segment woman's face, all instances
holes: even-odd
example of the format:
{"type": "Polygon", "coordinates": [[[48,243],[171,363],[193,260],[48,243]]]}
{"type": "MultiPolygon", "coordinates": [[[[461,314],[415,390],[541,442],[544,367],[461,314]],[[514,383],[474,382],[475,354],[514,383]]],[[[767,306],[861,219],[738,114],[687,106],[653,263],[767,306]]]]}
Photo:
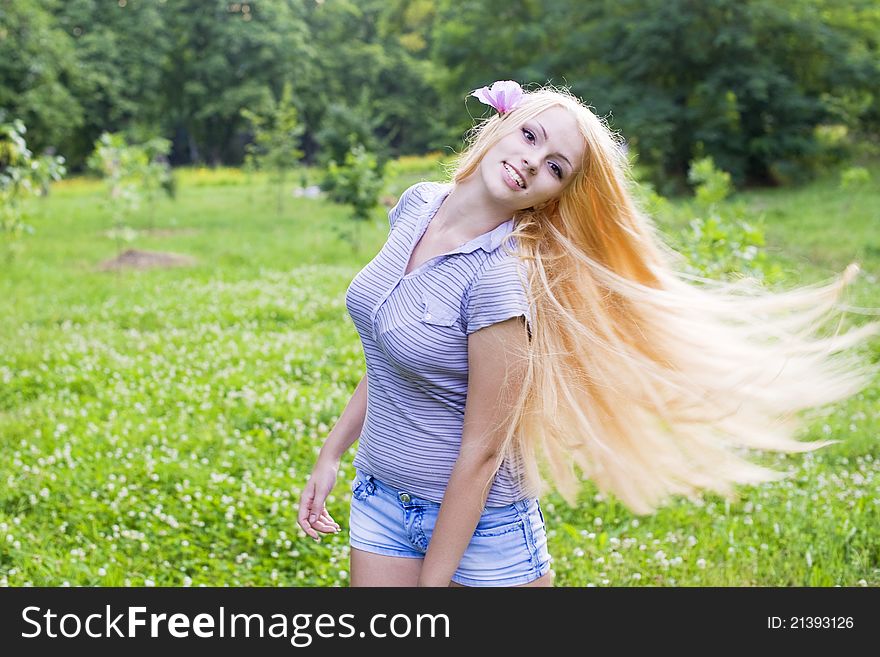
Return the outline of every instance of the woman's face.
{"type": "Polygon", "coordinates": [[[488,192],[502,203],[517,210],[529,208],[559,196],[572,180],[582,164],[586,146],[575,121],[569,111],[559,106],[555,106],[522,123],[488,150],[480,164],[480,172],[488,192]]]}

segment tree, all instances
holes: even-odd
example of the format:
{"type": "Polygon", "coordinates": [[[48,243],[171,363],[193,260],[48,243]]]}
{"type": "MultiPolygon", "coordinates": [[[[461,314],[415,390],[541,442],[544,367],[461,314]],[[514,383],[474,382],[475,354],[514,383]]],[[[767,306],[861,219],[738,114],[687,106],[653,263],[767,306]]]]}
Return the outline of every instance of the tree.
{"type": "Polygon", "coordinates": [[[808,172],[809,162],[820,150],[814,133],[818,126],[841,119],[833,109],[842,90],[871,92],[880,86],[876,39],[830,26],[825,14],[835,14],[839,5],[824,2],[824,10],[806,2],[780,3],[769,0],[623,0],[612,2],[606,0],[594,6],[590,19],[578,24],[567,43],[572,49],[560,48],[560,60],[581,57],[590,61],[588,80],[579,87],[590,98],[599,99],[602,109],[612,109],[616,125],[630,137],[643,162],[656,166],[656,178],[685,177],[691,159],[709,155],[739,183],[769,183],[808,172]]]}
{"type": "Polygon", "coordinates": [[[52,14],[46,8],[56,4],[48,0],[0,0],[0,107],[5,108],[11,116],[17,117],[28,127],[30,146],[35,152],[41,152],[52,145],[60,153],[66,153],[66,146],[84,124],[86,112],[71,88],[82,72],[76,65],[76,57],[73,39],[60,27],[52,14]]]}
{"type": "Polygon", "coordinates": [[[449,143],[445,119],[450,99],[439,95],[436,80],[443,73],[431,58],[431,30],[437,16],[431,0],[342,0],[314,5],[307,20],[320,67],[320,77],[311,84],[303,95],[303,117],[310,129],[304,136],[303,146],[308,162],[324,165],[332,158],[341,163],[349,147],[347,135],[354,131],[360,142],[382,162],[398,154],[420,154],[449,143]]]}
{"type": "Polygon", "coordinates": [[[383,167],[378,164],[376,157],[368,152],[362,144],[357,143],[355,135],[350,135],[350,147],[341,166],[335,160],[329,163],[326,174],[321,186],[332,201],[352,207],[351,220],[351,229],[342,229],[338,231],[341,238],[351,244],[355,252],[360,248],[360,224],[370,219],[372,211],[378,204],[377,197],[383,186],[383,167]]]}
{"type": "Polygon", "coordinates": [[[175,45],[166,62],[163,80],[163,103],[167,114],[169,132],[174,135],[173,161],[177,163],[206,162],[214,165],[226,162],[241,162],[249,130],[241,109],[263,106],[270,98],[282,95],[282,81],[293,81],[293,98],[301,98],[320,83],[321,77],[315,66],[321,54],[313,49],[305,23],[306,4],[301,0],[279,0],[271,2],[231,3],[226,0],[178,0],[165,6],[168,30],[175,45]]]}
{"type": "MultiPolygon", "coordinates": [[[[96,142],[94,150],[87,161],[90,168],[102,175],[106,181],[113,226],[108,235],[116,241],[118,252],[121,253],[123,242],[129,242],[136,237],[137,231],[127,223],[140,207],[143,193],[147,193],[149,202],[154,199],[154,190],[160,186],[167,187],[168,170],[165,157],[170,149],[170,141],[158,137],[143,144],[129,144],[123,133],[103,133],[96,142]]],[[[152,227],[152,212],[150,223],[152,227]]]]}
{"type": "Polygon", "coordinates": [[[170,167],[168,158],[171,148],[170,140],[160,137],[154,137],[144,142],[140,147],[142,154],[139,160],[141,184],[149,210],[148,221],[148,229],[154,229],[156,202],[160,190],[164,191],[168,197],[174,198],[176,190],[173,174],[170,167]]]}
{"type": "Polygon", "coordinates": [[[254,142],[246,147],[246,163],[250,167],[269,171],[277,189],[277,212],[280,217],[283,209],[283,189],[287,171],[296,166],[303,153],[296,147],[303,129],[298,120],[298,112],[293,100],[292,84],[285,82],[281,98],[276,103],[273,99],[262,112],[243,109],[242,114],[251,124],[254,134],[254,142]]]}
{"type": "MultiPolygon", "coordinates": [[[[0,234],[12,245],[24,232],[33,233],[33,228],[24,221],[21,202],[26,195],[45,196],[48,192],[50,182],[61,179],[66,173],[63,156],[45,154],[35,159],[25,140],[26,127],[20,119],[16,119],[11,123],[4,123],[4,113],[0,110],[0,234]]],[[[7,257],[11,257],[15,250],[9,250],[7,257]]]]}
{"type": "MultiPolygon", "coordinates": [[[[737,0],[604,0],[543,3],[532,0],[489,0],[477,4],[441,0],[431,36],[432,56],[445,74],[438,77],[444,124],[451,127],[450,140],[470,127],[471,120],[460,111],[463,95],[496,79],[515,79],[525,84],[550,82],[567,86],[628,139],[659,187],[671,180],[679,183],[669,191],[684,191],[690,160],[710,155],[738,184],[783,182],[812,172],[823,148],[815,134],[821,125],[844,123],[853,133],[853,141],[877,134],[880,80],[880,13],[875,2],[737,0]]],[[[468,100],[480,115],[485,109],[475,100],[468,100]]]]}
{"type": "Polygon", "coordinates": [[[167,112],[162,99],[162,86],[169,56],[174,46],[166,26],[167,6],[156,2],[107,2],[103,0],[53,0],[50,5],[58,26],[73,45],[71,63],[76,73],[67,77],[69,91],[82,109],[82,122],[74,134],[58,146],[66,153],[72,167],[83,168],[96,140],[104,132],[125,131],[130,134],[138,132],[150,136],[165,133],[167,112]]]}

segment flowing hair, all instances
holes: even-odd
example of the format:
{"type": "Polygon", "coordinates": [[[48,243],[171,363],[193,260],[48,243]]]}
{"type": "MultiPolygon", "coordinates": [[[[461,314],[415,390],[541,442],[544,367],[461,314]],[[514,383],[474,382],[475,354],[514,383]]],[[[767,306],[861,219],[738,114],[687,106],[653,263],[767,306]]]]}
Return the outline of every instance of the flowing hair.
{"type": "Polygon", "coordinates": [[[498,429],[506,431],[496,465],[506,467],[525,490],[539,496],[554,488],[573,507],[584,478],[590,478],[602,492],[613,494],[635,514],[647,514],[666,504],[673,494],[697,500],[703,490],[736,499],[735,484],[755,484],[783,479],[788,475],[747,460],[746,449],[799,452],[816,450],[841,440],[801,442],[794,437],[804,424],[796,412],[842,400],[862,390],[879,371],[847,350],[880,331],[879,321],[840,334],[840,322],[831,337],[817,333],[837,311],[836,302],[859,270],[855,262],[835,279],[782,292],[770,292],[752,277],[726,283],[681,272],[684,258],[661,240],[653,221],[635,203],[630,168],[617,134],[567,90],[548,85],[525,94],[516,109],[487,118],[467,133],[467,146],[452,166],[456,184],[474,173],[487,150],[522,123],[554,105],[569,109],[586,144],[583,164],[558,199],[515,213],[513,232],[532,318],[529,334],[523,336],[523,380],[512,397],[511,412],[498,429]]]}

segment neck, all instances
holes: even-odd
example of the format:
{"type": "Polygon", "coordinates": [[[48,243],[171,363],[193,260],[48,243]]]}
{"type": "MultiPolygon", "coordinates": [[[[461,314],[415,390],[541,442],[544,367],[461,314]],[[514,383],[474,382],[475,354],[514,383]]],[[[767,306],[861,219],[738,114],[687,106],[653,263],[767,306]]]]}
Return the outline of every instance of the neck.
{"type": "Polygon", "coordinates": [[[468,240],[490,231],[507,221],[513,216],[515,209],[501,204],[486,193],[485,187],[479,178],[472,176],[468,180],[455,184],[441,205],[432,221],[438,233],[442,235],[457,236],[468,240]]]}

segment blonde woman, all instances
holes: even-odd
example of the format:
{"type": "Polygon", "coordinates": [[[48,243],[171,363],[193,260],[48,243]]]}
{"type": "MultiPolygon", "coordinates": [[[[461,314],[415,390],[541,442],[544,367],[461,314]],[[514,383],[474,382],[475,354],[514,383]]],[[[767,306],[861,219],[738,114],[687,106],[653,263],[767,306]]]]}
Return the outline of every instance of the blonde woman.
{"type": "Polygon", "coordinates": [[[681,258],[660,240],[651,221],[634,202],[627,162],[617,136],[569,91],[548,86],[526,93],[515,82],[503,80],[472,94],[498,111],[475,128],[449,183],[421,182],[407,189],[389,215],[391,230],[383,250],[350,282],[345,301],[363,344],[368,371],[321,450],[300,502],[299,524],[313,538],[340,530],[324,506],[335,484],[341,457],[357,439],[350,519],[351,586],[551,586],[552,576],[540,496],[554,489],[572,506],[584,477],[640,514],[650,513],[676,494],[694,499],[704,490],[734,498],[735,485],[772,481],[786,476],[747,460],[744,448],[793,452],[810,451],[837,441],[799,442],[797,411],[841,400],[861,390],[876,372],[846,351],[879,331],[880,322],[823,338],[815,333],[831,314],[844,287],[858,271],[853,264],[834,282],[779,293],[766,291],[756,281],[718,282],[681,274],[681,258]]]}

